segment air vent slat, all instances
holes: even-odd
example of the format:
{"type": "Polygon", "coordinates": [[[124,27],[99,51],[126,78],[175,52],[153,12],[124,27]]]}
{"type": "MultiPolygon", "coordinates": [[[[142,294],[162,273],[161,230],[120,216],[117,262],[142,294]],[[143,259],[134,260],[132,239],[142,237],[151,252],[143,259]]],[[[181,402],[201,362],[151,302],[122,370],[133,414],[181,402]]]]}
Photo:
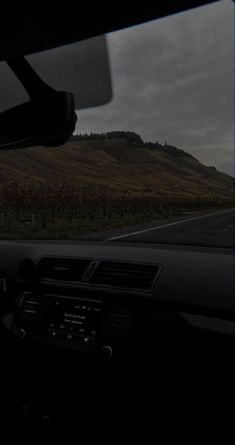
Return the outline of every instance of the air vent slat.
{"type": "MultiPolygon", "coordinates": [[[[150,268],[142,267],[144,268],[138,267],[129,267],[129,264],[128,266],[128,270],[131,271],[137,271],[141,270],[142,271],[146,271],[148,273],[154,272],[157,269],[155,268],[150,268]]],[[[117,270],[118,269],[123,270],[124,268],[124,266],[122,265],[111,265],[113,264],[103,265],[101,262],[100,269],[108,269],[112,270],[113,269],[117,270]]]]}
{"type": "Polygon", "coordinates": [[[76,259],[77,258],[72,259],[72,258],[68,259],[64,258],[55,258],[49,257],[51,258],[43,258],[39,261],[37,265],[36,274],[38,278],[64,281],[68,281],[79,282],[87,268],[90,263],[90,260],[76,259]]]}
{"type": "Polygon", "coordinates": [[[104,271],[100,272],[99,270],[99,277],[105,276],[103,277],[111,276],[109,277],[116,276],[124,276],[132,278],[135,278],[136,280],[141,279],[145,279],[145,277],[148,281],[149,277],[151,279],[154,274],[149,275],[141,274],[138,273],[138,275],[132,273],[124,272],[115,272],[117,271],[107,272],[107,273],[104,271]]]}
{"type": "Polygon", "coordinates": [[[91,280],[93,284],[132,289],[151,290],[156,275],[159,270],[159,266],[149,265],[136,263],[116,262],[109,262],[103,261],[97,268],[91,280]]]}
{"type": "MultiPolygon", "coordinates": [[[[146,271],[133,270],[129,270],[125,273],[130,274],[140,274],[144,276],[149,276],[151,277],[155,272],[156,271],[147,272],[149,271],[144,272],[146,271]]],[[[109,268],[111,269],[100,268],[100,273],[110,273],[110,274],[115,272],[116,274],[119,273],[124,273],[123,267],[122,269],[114,269],[116,270],[109,268]]]]}
{"type": "Polygon", "coordinates": [[[128,282],[138,283],[138,282],[142,283],[146,283],[146,284],[152,281],[152,277],[150,280],[142,279],[139,277],[133,277],[129,276],[122,274],[124,275],[117,275],[113,274],[112,276],[108,276],[104,274],[100,275],[102,276],[96,277],[96,280],[98,280],[98,278],[101,282],[104,278],[106,281],[111,281],[115,279],[124,279],[128,280],[128,282]]]}

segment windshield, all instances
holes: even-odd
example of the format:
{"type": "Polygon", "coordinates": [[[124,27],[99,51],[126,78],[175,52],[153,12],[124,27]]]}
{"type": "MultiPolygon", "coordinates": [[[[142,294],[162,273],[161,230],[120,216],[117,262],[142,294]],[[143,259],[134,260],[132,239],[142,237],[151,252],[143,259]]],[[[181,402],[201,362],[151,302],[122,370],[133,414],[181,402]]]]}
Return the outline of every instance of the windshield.
{"type": "MultiPolygon", "coordinates": [[[[58,147],[40,147],[6,151],[0,151],[0,239],[79,239],[161,243],[229,247],[234,247],[234,126],[233,81],[234,77],[233,42],[233,1],[227,0],[112,33],[107,36],[113,91],[113,99],[106,105],[77,111],[78,118],[74,134],[65,145],[58,147]]],[[[71,83],[75,83],[71,67],[71,83]]],[[[34,55],[27,58],[33,61],[34,55]]]]}

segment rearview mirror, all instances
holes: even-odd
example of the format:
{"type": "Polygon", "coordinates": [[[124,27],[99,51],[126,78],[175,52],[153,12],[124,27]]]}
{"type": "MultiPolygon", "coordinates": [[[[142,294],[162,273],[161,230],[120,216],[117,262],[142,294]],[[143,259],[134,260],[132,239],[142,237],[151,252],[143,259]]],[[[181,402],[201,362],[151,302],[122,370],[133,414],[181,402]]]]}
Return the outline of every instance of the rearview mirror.
{"type": "Polygon", "coordinates": [[[74,130],[77,118],[74,109],[74,99],[72,93],[59,92],[55,92],[36,100],[27,102],[17,106],[0,114],[0,149],[11,149],[29,147],[38,145],[49,146],[57,146],[66,142],[74,130]]]}
{"type": "Polygon", "coordinates": [[[112,97],[111,77],[105,36],[101,36],[31,55],[27,59],[21,58],[8,60],[0,64],[0,149],[22,148],[36,145],[53,146],[63,144],[74,131],[77,117],[75,111],[87,108],[103,105],[110,101],[112,97]],[[31,100],[27,102],[27,94],[31,100]]]}

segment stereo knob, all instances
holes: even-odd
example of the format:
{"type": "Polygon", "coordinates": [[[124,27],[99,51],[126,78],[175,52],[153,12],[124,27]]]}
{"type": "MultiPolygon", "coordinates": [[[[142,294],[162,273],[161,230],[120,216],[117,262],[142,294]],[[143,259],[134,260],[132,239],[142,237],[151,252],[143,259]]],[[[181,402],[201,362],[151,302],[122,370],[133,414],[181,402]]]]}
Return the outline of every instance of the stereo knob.
{"type": "Polygon", "coordinates": [[[16,339],[19,341],[25,340],[24,339],[26,335],[26,331],[22,328],[19,328],[16,333],[16,339]]]}
{"type": "Polygon", "coordinates": [[[108,345],[104,345],[101,349],[100,353],[102,358],[106,359],[110,359],[112,357],[113,353],[112,347],[108,345]]]}

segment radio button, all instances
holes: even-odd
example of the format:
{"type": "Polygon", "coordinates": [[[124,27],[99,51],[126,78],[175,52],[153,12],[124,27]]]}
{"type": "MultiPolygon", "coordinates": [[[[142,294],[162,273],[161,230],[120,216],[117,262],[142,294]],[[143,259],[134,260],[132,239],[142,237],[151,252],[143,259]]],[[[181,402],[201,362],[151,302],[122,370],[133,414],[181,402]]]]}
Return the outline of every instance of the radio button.
{"type": "Polygon", "coordinates": [[[111,359],[113,354],[113,352],[112,347],[108,345],[105,345],[101,348],[100,353],[101,357],[104,359],[111,359]]]}
{"type": "Polygon", "coordinates": [[[26,336],[26,332],[23,328],[19,328],[16,332],[16,339],[19,341],[25,340],[24,339],[26,336]]]}

